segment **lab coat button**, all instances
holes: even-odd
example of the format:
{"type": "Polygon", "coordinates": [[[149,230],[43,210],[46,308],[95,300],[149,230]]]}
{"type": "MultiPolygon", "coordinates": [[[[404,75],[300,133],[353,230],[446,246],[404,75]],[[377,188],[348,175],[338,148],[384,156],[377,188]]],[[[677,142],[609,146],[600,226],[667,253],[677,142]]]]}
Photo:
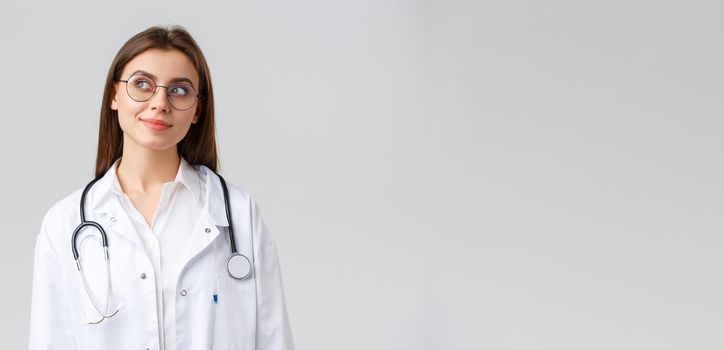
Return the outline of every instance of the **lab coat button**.
{"type": "Polygon", "coordinates": [[[141,273],[140,277],[141,279],[145,279],[146,278],[146,274],[145,273],[141,273]]]}
{"type": "Polygon", "coordinates": [[[109,219],[113,222],[116,222],[118,220],[114,217],[112,217],[109,219]]]}
{"type": "Polygon", "coordinates": [[[210,233],[211,232],[210,228],[206,228],[205,231],[206,233],[210,233]]]}
{"type": "Polygon", "coordinates": [[[185,290],[181,290],[180,294],[181,296],[185,296],[187,295],[187,291],[185,290]]]}

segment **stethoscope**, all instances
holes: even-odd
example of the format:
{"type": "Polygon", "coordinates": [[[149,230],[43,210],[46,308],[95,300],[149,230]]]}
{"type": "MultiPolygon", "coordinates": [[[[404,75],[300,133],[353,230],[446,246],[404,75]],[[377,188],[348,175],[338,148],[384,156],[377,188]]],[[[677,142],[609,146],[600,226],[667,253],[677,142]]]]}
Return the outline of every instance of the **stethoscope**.
{"type": "MultiPolygon", "coordinates": [[[[86,220],[84,208],[85,200],[86,195],[95,182],[103,177],[98,177],[86,185],[80,199],[80,214],[81,222],[72,234],[72,249],[77,268],[80,274],[83,285],[87,295],[96,310],[101,317],[98,322],[86,321],[91,324],[97,324],[108,318],[115,316],[123,305],[119,305],[112,313],[107,313],[107,308],[109,304],[111,291],[110,286],[110,273],[107,236],[102,226],[94,221],[86,220]],[[87,283],[80,260],[76,244],[76,239],[80,231],[86,227],[94,227],[100,234],[102,248],[103,246],[106,268],[107,288],[106,312],[103,312],[90,292],[87,283]]],[[[231,254],[227,261],[227,270],[230,276],[240,280],[248,278],[251,274],[251,262],[246,256],[238,252],[236,246],[229,205],[229,198],[227,186],[225,180],[220,175],[216,174],[219,178],[222,185],[226,215],[228,222],[228,232],[231,248],[231,254]]]]}

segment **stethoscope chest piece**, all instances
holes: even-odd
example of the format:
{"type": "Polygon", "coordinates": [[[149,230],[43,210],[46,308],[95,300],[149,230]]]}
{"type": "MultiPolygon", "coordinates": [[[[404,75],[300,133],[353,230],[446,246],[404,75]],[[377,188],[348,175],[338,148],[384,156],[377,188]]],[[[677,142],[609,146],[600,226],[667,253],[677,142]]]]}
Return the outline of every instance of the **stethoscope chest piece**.
{"type": "Polygon", "coordinates": [[[249,277],[251,273],[251,264],[248,258],[243,255],[239,253],[234,253],[228,258],[227,263],[227,269],[230,276],[236,279],[245,279],[249,277]]]}

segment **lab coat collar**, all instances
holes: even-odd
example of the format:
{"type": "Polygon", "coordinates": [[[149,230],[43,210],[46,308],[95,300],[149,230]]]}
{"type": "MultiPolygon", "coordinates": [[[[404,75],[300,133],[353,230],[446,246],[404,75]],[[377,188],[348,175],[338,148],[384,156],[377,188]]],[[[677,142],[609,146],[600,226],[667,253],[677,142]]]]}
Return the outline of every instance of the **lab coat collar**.
{"type": "Polygon", "coordinates": [[[180,163],[178,172],[176,177],[174,181],[178,181],[185,186],[191,191],[193,195],[195,200],[199,201],[202,193],[203,193],[202,188],[204,185],[200,176],[197,170],[192,167],[185,159],[184,157],[180,157],[180,163]]]}
{"type": "MultiPolygon", "coordinates": [[[[198,186],[204,184],[205,190],[205,202],[203,206],[202,215],[205,215],[210,225],[224,226],[228,226],[228,221],[226,216],[223,192],[219,178],[213,171],[204,165],[198,165],[192,166],[182,159],[181,165],[176,178],[182,182],[198,195],[202,191],[198,186]]],[[[117,182],[116,171],[120,158],[118,158],[109,169],[92,187],[89,191],[86,201],[87,205],[92,208],[95,213],[101,215],[114,213],[122,209],[118,198],[114,192],[114,182],[117,182]]]]}
{"type": "Polygon", "coordinates": [[[226,216],[225,201],[221,182],[218,175],[209,168],[204,165],[198,165],[199,169],[204,175],[206,179],[206,202],[204,206],[205,214],[209,217],[211,225],[224,226],[230,226],[226,216]]]}

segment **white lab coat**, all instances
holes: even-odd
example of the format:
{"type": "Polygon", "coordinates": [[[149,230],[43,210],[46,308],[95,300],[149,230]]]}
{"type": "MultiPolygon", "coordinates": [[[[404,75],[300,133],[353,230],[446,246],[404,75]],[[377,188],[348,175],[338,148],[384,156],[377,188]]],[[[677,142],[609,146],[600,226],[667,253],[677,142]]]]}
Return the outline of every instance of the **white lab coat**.
{"type": "MultiPolygon", "coordinates": [[[[109,311],[122,304],[118,314],[98,324],[89,324],[85,321],[99,319],[83,287],[71,250],[71,235],[80,222],[79,206],[82,187],[50,208],[43,219],[35,250],[29,349],[107,349],[159,349],[157,309],[153,270],[142,243],[125,212],[110,190],[110,176],[106,173],[90,190],[86,197],[85,210],[86,219],[95,221],[102,225],[107,234],[110,263],[111,287],[109,311]]],[[[285,300],[275,243],[259,212],[257,204],[243,188],[228,183],[231,216],[234,228],[237,250],[252,260],[252,277],[238,281],[227,274],[226,261],[231,253],[223,194],[219,178],[205,166],[199,166],[200,174],[205,174],[206,204],[196,227],[177,281],[177,295],[175,305],[177,349],[197,349],[294,350],[294,345],[285,300]],[[213,294],[218,294],[217,303],[213,300],[213,294]]],[[[84,229],[78,239],[78,249],[89,286],[102,308],[106,307],[107,281],[100,243],[93,229],[84,229]]]]}

